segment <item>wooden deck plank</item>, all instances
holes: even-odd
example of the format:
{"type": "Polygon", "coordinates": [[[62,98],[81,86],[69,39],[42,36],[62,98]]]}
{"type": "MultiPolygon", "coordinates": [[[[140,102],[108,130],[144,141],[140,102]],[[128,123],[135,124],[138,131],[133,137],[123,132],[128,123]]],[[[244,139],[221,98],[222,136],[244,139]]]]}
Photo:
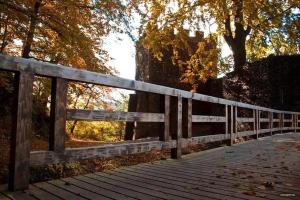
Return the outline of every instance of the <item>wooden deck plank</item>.
{"type": "Polygon", "coordinates": [[[32,185],[29,186],[29,192],[27,192],[35,198],[41,200],[45,199],[50,200],[58,200],[62,199],[58,197],[43,190],[39,189],[39,188],[32,185]]]}
{"type": "Polygon", "coordinates": [[[216,200],[220,199],[236,200],[240,199],[249,200],[257,200],[261,199],[276,200],[282,200],[287,199],[298,200],[300,196],[300,153],[300,133],[277,135],[270,137],[265,137],[258,140],[249,141],[242,144],[219,148],[183,156],[182,160],[167,160],[141,164],[108,171],[41,183],[34,184],[24,193],[12,193],[10,198],[19,199],[62,199],[107,199],[121,200],[125,199],[152,200],[160,199],[167,200],[183,200],[212,199],[216,200]]]}
{"type": "Polygon", "coordinates": [[[76,186],[68,182],[66,182],[59,180],[55,180],[47,182],[55,186],[78,195],[88,199],[103,200],[111,200],[111,199],[102,195],[96,194],[98,193],[91,192],[89,191],[76,186]]]}
{"type": "Polygon", "coordinates": [[[43,183],[39,183],[33,184],[37,187],[53,195],[56,195],[62,198],[62,199],[69,200],[69,199],[76,200],[83,200],[87,198],[81,197],[79,193],[78,194],[70,192],[64,189],[62,189],[58,187],[52,185],[46,182],[41,182],[43,183]]]}
{"type": "Polygon", "coordinates": [[[105,174],[101,174],[101,176],[109,177],[112,179],[117,180],[122,182],[135,183],[135,185],[139,185],[145,188],[147,188],[156,191],[162,192],[168,194],[166,195],[176,196],[173,198],[181,197],[185,199],[193,199],[198,200],[200,197],[206,199],[210,196],[207,193],[205,197],[205,195],[195,194],[190,191],[191,189],[188,185],[185,187],[176,187],[172,185],[174,187],[167,187],[167,184],[173,184],[171,183],[161,183],[156,181],[150,180],[150,181],[145,178],[139,179],[141,178],[136,178],[128,175],[122,176],[122,174],[120,174],[114,171],[115,172],[105,174]]]}
{"type": "Polygon", "coordinates": [[[102,188],[104,188],[115,192],[121,194],[127,195],[134,198],[142,200],[147,199],[153,200],[157,199],[153,197],[137,191],[125,188],[108,183],[102,180],[96,179],[91,178],[86,176],[79,176],[74,178],[81,180],[99,187],[102,188]]]}
{"type": "Polygon", "coordinates": [[[176,196],[161,192],[156,189],[155,191],[154,188],[150,189],[146,187],[144,187],[144,185],[139,186],[135,184],[132,182],[127,182],[116,180],[102,176],[99,176],[95,174],[89,174],[88,177],[99,180],[99,181],[103,181],[107,182],[116,186],[125,188],[129,190],[133,190],[139,192],[153,197],[157,199],[158,198],[168,200],[184,200],[185,198],[180,197],[176,196]]]}
{"type": "Polygon", "coordinates": [[[94,185],[89,182],[80,180],[73,178],[66,178],[62,180],[70,184],[72,184],[76,186],[92,192],[103,195],[112,199],[118,199],[131,200],[135,199],[128,196],[115,192],[115,190],[108,190],[104,188],[98,187],[94,185]]]}

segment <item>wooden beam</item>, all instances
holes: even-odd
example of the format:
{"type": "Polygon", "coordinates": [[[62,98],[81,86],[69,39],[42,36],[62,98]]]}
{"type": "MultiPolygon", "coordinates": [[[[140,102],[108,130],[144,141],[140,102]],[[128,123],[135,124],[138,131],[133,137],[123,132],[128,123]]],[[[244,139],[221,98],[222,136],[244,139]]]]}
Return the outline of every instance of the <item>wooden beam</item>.
{"type": "Polygon", "coordinates": [[[253,123],[255,120],[255,118],[237,118],[237,121],[241,123],[253,123]]]}
{"type": "Polygon", "coordinates": [[[177,124],[176,137],[176,141],[177,143],[176,148],[171,149],[171,158],[176,159],[181,159],[182,151],[181,141],[182,139],[182,97],[178,97],[177,106],[177,124]]]}
{"type": "Polygon", "coordinates": [[[269,118],[260,118],[260,122],[263,123],[264,122],[268,122],[269,124],[270,120],[269,118]]]}
{"type": "Polygon", "coordinates": [[[111,87],[121,88],[126,89],[138,91],[149,92],[153,93],[173,96],[187,98],[193,98],[191,99],[202,101],[219,104],[230,105],[251,109],[258,109],[262,111],[279,112],[284,112],[290,114],[296,114],[296,112],[280,111],[272,109],[248,104],[219,98],[201,94],[188,92],[189,91],[180,90],[164,86],[147,83],[139,81],[130,80],[114,76],[102,74],[94,72],[87,71],[49,63],[45,62],[36,61],[32,59],[26,59],[8,56],[0,54],[0,69],[10,71],[30,71],[34,74],[41,75],[39,76],[55,77],[81,82],[103,85],[111,87]]]}
{"type": "Polygon", "coordinates": [[[190,138],[192,137],[192,99],[188,99],[188,132],[187,137],[190,138]]]}
{"type": "Polygon", "coordinates": [[[253,133],[256,134],[258,133],[256,133],[257,131],[256,127],[257,125],[256,114],[256,110],[253,110],[253,121],[254,119],[253,124],[253,133]]]}
{"type": "Polygon", "coordinates": [[[234,113],[234,123],[235,125],[234,134],[235,132],[234,136],[234,140],[235,140],[237,135],[236,135],[238,131],[238,120],[237,122],[238,114],[238,108],[239,107],[235,106],[234,113]]]}
{"type": "Polygon", "coordinates": [[[162,113],[148,113],[128,112],[114,112],[102,110],[84,110],[71,109],[67,110],[67,120],[72,120],[93,121],[114,121],[141,122],[165,122],[164,115],[166,114],[162,113]]]}
{"type": "Polygon", "coordinates": [[[211,116],[197,115],[193,115],[192,118],[192,122],[226,122],[226,117],[220,116],[211,116]]]}
{"type": "Polygon", "coordinates": [[[66,127],[66,113],[67,107],[66,109],[67,95],[67,82],[65,79],[57,78],[53,78],[52,80],[51,101],[50,124],[49,145],[49,150],[52,151],[64,151],[65,147],[66,127]]]}
{"type": "Polygon", "coordinates": [[[31,166],[39,166],[64,162],[68,162],[72,161],[89,159],[102,158],[108,158],[116,156],[121,156],[142,153],[149,152],[155,150],[162,150],[167,149],[176,148],[176,140],[170,140],[166,142],[155,140],[157,141],[145,141],[127,142],[94,146],[87,147],[71,148],[66,148],[66,150],[62,152],[44,151],[35,151],[31,152],[31,156],[30,163],[31,166]]]}
{"type": "Polygon", "coordinates": [[[228,136],[229,122],[228,109],[228,105],[225,105],[225,118],[226,122],[225,127],[225,135],[228,136]]]}
{"type": "Polygon", "coordinates": [[[164,133],[162,137],[159,139],[163,141],[168,141],[170,137],[170,96],[166,95],[165,96],[165,100],[164,107],[165,105],[164,120],[164,133]]]}
{"type": "Polygon", "coordinates": [[[13,191],[18,190],[23,190],[28,188],[30,175],[29,168],[30,156],[31,142],[30,137],[31,139],[32,127],[32,97],[33,83],[34,77],[32,73],[28,72],[21,72],[15,74],[14,87],[14,93],[15,95],[13,107],[14,111],[13,110],[12,132],[11,153],[10,157],[9,180],[9,190],[13,191]]]}
{"type": "Polygon", "coordinates": [[[269,116],[270,120],[269,125],[271,135],[273,135],[273,112],[269,112],[269,116]]]}
{"type": "Polygon", "coordinates": [[[230,106],[230,145],[232,146],[234,142],[234,138],[233,133],[234,135],[233,126],[234,122],[233,115],[233,106],[230,106]]]}

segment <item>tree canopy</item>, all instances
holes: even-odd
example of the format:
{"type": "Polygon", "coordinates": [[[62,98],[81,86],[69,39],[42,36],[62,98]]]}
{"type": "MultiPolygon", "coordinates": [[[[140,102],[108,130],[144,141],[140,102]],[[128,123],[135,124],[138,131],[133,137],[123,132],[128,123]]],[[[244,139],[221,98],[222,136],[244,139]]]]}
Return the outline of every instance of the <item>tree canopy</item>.
{"type": "MultiPolygon", "coordinates": [[[[205,31],[210,39],[214,39],[217,42],[219,49],[225,41],[231,49],[235,69],[239,69],[248,61],[252,61],[271,54],[293,54],[299,52],[300,39],[299,35],[300,7],[300,1],[296,0],[215,0],[139,0],[131,0],[133,10],[140,14],[141,20],[140,34],[145,46],[151,50],[154,55],[161,57],[161,50],[171,45],[174,50],[174,57],[176,58],[177,49],[190,49],[186,42],[187,36],[184,32],[184,28],[193,31],[205,31]],[[177,36],[172,40],[167,36],[170,32],[174,32],[177,36]]],[[[200,73],[206,70],[206,66],[212,63],[206,60],[208,52],[203,56],[199,56],[198,53],[205,51],[200,43],[198,51],[190,53],[189,58],[186,64],[195,63],[195,57],[197,61],[198,69],[194,67],[194,73],[200,73]]],[[[212,67],[218,67],[212,71],[220,71],[228,69],[228,61],[222,59],[220,52],[209,52],[220,57],[218,66],[209,66],[212,67]]],[[[211,74],[204,73],[207,77],[211,74]]]]}
{"type": "Polygon", "coordinates": [[[103,37],[114,31],[122,31],[120,27],[124,27],[127,23],[125,12],[126,7],[120,1],[112,0],[103,1],[83,0],[0,0],[0,46],[1,44],[0,53],[4,53],[27,58],[32,57],[44,61],[78,67],[105,73],[112,73],[112,69],[107,66],[108,54],[102,47],[103,37]]]}

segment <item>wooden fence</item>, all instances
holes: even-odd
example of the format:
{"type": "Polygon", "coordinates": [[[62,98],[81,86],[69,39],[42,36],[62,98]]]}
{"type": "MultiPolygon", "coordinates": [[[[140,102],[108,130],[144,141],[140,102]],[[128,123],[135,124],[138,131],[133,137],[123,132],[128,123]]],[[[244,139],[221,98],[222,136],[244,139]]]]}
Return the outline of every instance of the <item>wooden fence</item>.
{"type": "Polygon", "coordinates": [[[20,190],[28,187],[30,174],[29,169],[30,166],[50,164],[69,161],[78,159],[101,158],[146,152],[153,150],[171,149],[171,154],[172,158],[181,158],[181,149],[190,145],[209,142],[228,140],[233,144],[235,138],[240,137],[254,135],[258,138],[260,134],[287,131],[295,131],[299,130],[299,118],[300,113],[295,112],[283,111],[242,103],[172,88],[138,81],[124,79],[118,77],[41,62],[33,60],[6,56],[0,54],[0,70],[12,72],[15,74],[15,99],[14,103],[12,135],[11,156],[9,175],[9,190],[20,190]],[[111,112],[100,110],[68,110],[66,106],[67,92],[67,85],[68,81],[73,81],[100,85],[158,94],[164,96],[164,113],[115,112],[111,112]],[[65,148],[65,128],[67,120],[107,121],[150,122],[164,123],[164,131],[160,136],[159,140],[151,141],[129,142],[80,148],[65,148]],[[30,151],[30,145],[32,109],[32,93],[34,76],[40,76],[52,78],[50,135],[49,146],[49,151],[30,151]],[[192,101],[201,101],[223,105],[225,111],[223,116],[214,116],[192,115],[192,101]],[[204,136],[193,137],[192,132],[192,126],[193,122],[220,123],[225,123],[225,128],[224,133],[204,136]],[[239,132],[237,123],[253,123],[253,130],[239,132]],[[238,116],[238,109],[247,109],[253,111],[253,115],[247,118],[238,116]],[[183,121],[186,121],[187,132],[187,136],[183,139],[182,134],[183,121]],[[171,98],[176,99],[177,105],[175,110],[171,110],[170,102],[171,98]],[[170,138],[170,126],[176,127],[176,137],[170,138]],[[187,112],[183,114],[182,110],[184,98],[187,103],[187,112]],[[170,123],[170,117],[171,113],[176,115],[176,122],[170,123]],[[269,128],[261,129],[261,123],[267,123],[269,128]],[[263,118],[261,114],[262,112],[268,115],[263,118]],[[273,124],[277,124],[276,128],[273,124]]]}

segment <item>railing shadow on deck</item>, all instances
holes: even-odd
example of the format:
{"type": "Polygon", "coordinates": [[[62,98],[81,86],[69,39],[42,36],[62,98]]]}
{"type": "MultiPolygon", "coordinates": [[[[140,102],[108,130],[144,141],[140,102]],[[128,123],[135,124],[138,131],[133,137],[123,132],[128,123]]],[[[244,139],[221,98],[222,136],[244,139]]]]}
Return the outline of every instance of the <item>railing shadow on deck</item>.
{"type": "Polygon", "coordinates": [[[15,73],[15,96],[13,116],[13,129],[9,181],[9,190],[21,190],[29,187],[29,166],[50,164],[79,159],[101,158],[146,152],[153,150],[171,149],[171,158],[181,158],[181,149],[190,145],[195,145],[201,143],[229,140],[231,145],[237,137],[249,136],[254,135],[257,139],[260,134],[288,131],[299,131],[299,112],[282,111],[248,104],[185,91],[163,86],[106,75],[33,60],[6,56],[0,54],[0,71],[7,71],[15,73]],[[158,94],[164,96],[164,113],[117,112],[111,112],[100,110],[70,110],[66,108],[67,88],[68,81],[73,81],[93,84],[158,94]],[[160,136],[159,140],[155,141],[129,142],[115,144],[69,149],[65,147],[65,128],[67,120],[104,121],[150,122],[164,123],[164,131],[160,136]],[[32,111],[32,92],[34,76],[44,76],[52,79],[50,125],[49,151],[38,151],[30,152],[31,117],[32,111]],[[224,106],[224,116],[218,116],[192,115],[192,101],[202,101],[224,106]],[[225,127],[224,133],[212,135],[192,137],[192,126],[193,122],[224,123],[225,127]],[[237,123],[252,123],[253,130],[239,132],[237,123]],[[253,113],[251,117],[238,116],[238,109],[248,109],[253,113]],[[176,127],[176,136],[172,138],[170,134],[170,125],[176,127]],[[170,105],[171,98],[176,99],[176,107],[173,111],[170,105]],[[187,105],[187,112],[183,114],[182,110],[184,98],[187,105]],[[187,134],[185,138],[182,137],[182,127],[187,127],[187,134]],[[170,115],[175,115],[176,120],[171,123],[170,115]],[[268,124],[267,128],[261,129],[261,123],[268,124]],[[289,120],[284,116],[290,115],[289,120]],[[266,114],[262,118],[262,112],[266,114]]]}

